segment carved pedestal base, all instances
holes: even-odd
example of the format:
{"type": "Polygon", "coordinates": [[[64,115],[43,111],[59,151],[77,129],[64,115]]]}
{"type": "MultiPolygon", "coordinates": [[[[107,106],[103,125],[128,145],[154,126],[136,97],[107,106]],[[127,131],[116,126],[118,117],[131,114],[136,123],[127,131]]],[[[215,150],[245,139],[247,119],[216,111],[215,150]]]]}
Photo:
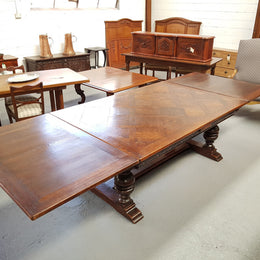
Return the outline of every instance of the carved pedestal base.
{"type": "Polygon", "coordinates": [[[143,218],[142,212],[137,208],[135,203],[130,197],[130,195],[134,189],[135,178],[131,172],[127,171],[118,175],[114,179],[114,184],[112,179],[102,184],[91,190],[94,193],[100,197],[108,203],[114,208],[121,214],[131,221],[131,222],[135,224],[143,218]]]}
{"type": "Polygon", "coordinates": [[[223,159],[222,155],[219,153],[217,151],[214,145],[213,146],[214,141],[218,138],[219,128],[218,126],[214,126],[214,127],[206,131],[203,136],[205,138],[205,142],[207,142],[203,145],[193,140],[189,141],[188,143],[193,150],[200,154],[216,161],[219,161],[223,159]]]}

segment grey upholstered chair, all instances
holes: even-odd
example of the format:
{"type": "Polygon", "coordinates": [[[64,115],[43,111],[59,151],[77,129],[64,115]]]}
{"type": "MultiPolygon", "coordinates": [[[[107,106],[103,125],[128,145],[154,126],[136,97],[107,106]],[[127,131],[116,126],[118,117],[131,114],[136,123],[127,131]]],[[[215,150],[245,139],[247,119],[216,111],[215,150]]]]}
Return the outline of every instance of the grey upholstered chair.
{"type": "MultiPolygon", "coordinates": [[[[234,79],[245,81],[252,83],[260,84],[260,38],[256,39],[240,40],[238,51],[236,63],[235,68],[235,74],[233,78],[234,79]]],[[[260,100],[259,98],[256,100],[260,100]]]]}

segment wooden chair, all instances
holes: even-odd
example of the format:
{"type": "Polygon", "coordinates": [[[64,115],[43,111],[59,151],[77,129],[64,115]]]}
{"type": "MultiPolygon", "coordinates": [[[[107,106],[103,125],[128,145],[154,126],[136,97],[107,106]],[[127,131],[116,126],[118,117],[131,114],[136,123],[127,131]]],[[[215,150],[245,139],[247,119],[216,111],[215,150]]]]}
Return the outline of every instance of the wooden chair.
{"type": "MultiPolygon", "coordinates": [[[[259,74],[260,66],[260,39],[258,38],[253,38],[255,39],[241,40],[240,41],[237,56],[234,74],[232,75],[233,79],[245,81],[251,83],[260,84],[260,72],[259,74]]],[[[256,104],[254,103],[260,104],[260,100],[259,98],[256,100],[249,103],[252,104],[256,104]]]]}
{"type": "MultiPolygon", "coordinates": [[[[8,67],[5,69],[3,70],[11,72],[13,74],[24,73],[25,71],[25,69],[23,65],[19,65],[21,66],[12,66],[8,67]]],[[[30,101],[37,98],[32,95],[28,94],[24,94],[26,95],[21,95],[18,97],[20,100],[27,101],[25,100],[30,101]]],[[[6,107],[12,104],[12,98],[10,97],[6,97],[5,100],[5,105],[6,107]]],[[[10,123],[12,123],[12,117],[9,116],[9,113],[8,115],[10,123]]]]}
{"type": "Polygon", "coordinates": [[[25,69],[23,65],[19,65],[21,66],[10,66],[6,68],[0,68],[0,73],[5,74],[7,71],[7,73],[10,72],[10,74],[23,73],[25,72],[25,69]]]}
{"type": "Polygon", "coordinates": [[[12,103],[10,104],[5,104],[6,106],[6,110],[11,124],[12,123],[14,118],[16,122],[33,117],[43,114],[44,114],[45,111],[44,106],[44,102],[43,85],[41,81],[40,83],[39,83],[35,85],[26,85],[22,87],[18,87],[10,86],[11,97],[12,103]],[[26,94],[32,94],[30,93],[34,93],[39,97],[33,96],[29,96],[26,94]]]}
{"type": "MultiPolygon", "coordinates": [[[[161,20],[156,20],[155,23],[155,32],[171,33],[186,34],[193,34],[198,35],[200,31],[201,22],[189,20],[184,18],[176,17],[171,17],[173,18],[169,18],[161,20]]],[[[185,68],[181,68],[176,71],[176,68],[174,68],[166,66],[157,66],[150,64],[146,64],[145,67],[145,73],[147,76],[147,70],[152,70],[153,76],[155,75],[155,71],[166,71],[167,73],[167,78],[168,80],[171,76],[171,72],[175,72],[176,76],[179,74],[185,74],[190,72],[191,71],[186,71],[185,68]]]]}

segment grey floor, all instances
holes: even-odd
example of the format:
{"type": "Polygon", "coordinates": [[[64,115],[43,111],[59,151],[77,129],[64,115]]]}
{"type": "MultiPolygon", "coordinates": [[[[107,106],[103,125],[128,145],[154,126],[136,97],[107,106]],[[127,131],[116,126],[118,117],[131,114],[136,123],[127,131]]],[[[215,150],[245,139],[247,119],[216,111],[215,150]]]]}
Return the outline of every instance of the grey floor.
{"type": "MultiPolygon", "coordinates": [[[[114,209],[90,192],[87,192],[35,221],[31,221],[5,193],[0,189],[0,260],[8,260],[87,260],[147,260],[217,260],[221,259],[230,260],[255,260],[260,259],[260,153],[260,105],[246,105],[237,114],[220,124],[220,135],[216,142],[216,146],[225,158],[219,162],[215,162],[190,151],[185,152],[156,169],[138,181],[132,197],[143,214],[145,219],[134,225],[117,213],[114,209]]],[[[68,87],[65,91],[66,106],[75,105],[78,99],[72,88],[68,87]]],[[[88,100],[105,97],[103,93],[84,88],[88,96],[88,100]]],[[[3,123],[7,124],[7,119],[0,102],[1,116],[3,123]]]]}

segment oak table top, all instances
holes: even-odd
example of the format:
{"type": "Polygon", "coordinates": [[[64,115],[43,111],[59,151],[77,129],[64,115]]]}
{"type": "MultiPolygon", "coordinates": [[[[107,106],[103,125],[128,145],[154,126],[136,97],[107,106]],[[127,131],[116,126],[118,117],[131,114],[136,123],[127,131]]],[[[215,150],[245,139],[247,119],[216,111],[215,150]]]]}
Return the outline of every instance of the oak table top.
{"type": "Polygon", "coordinates": [[[207,91],[221,94],[248,100],[252,100],[260,96],[260,84],[254,84],[250,83],[217,76],[213,76],[208,74],[203,74],[196,72],[189,74],[169,80],[168,82],[175,84],[179,84],[207,91]]]}
{"type": "Polygon", "coordinates": [[[192,135],[198,131],[204,130],[226,115],[236,110],[248,102],[247,101],[218,94],[199,90],[194,88],[192,89],[188,87],[163,81],[141,88],[118,93],[105,99],[89,102],[77,107],[74,106],[67,109],[54,112],[52,114],[71,124],[124,151],[133,155],[138,155],[140,162],[148,158],[184,138],[192,135]]]}
{"type": "Polygon", "coordinates": [[[137,160],[115,148],[93,137],[53,116],[47,114],[42,116],[5,126],[0,128],[1,149],[0,154],[0,185],[31,219],[33,220],[39,217],[91,188],[136,164],[137,160]]]}
{"type": "Polygon", "coordinates": [[[104,67],[95,69],[79,72],[84,76],[88,78],[90,82],[82,84],[92,88],[103,91],[107,93],[107,95],[112,95],[118,92],[129,89],[134,87],[141,86],[145,84],[152,83],[159,80],[155,77],[149,76],[123,70],[117,68],[109,67],[104,67]]]}
{"type": "Polygon", "coordinates": [[[63,100],[62,89],[68,85],[79,84],[90,81],[86,77],[68,68],[63,68],[59,69],[44,70],[33,72],[28,72],[28,74],[33,73],[38,73],[39,77],[36,79],[31,81],[19,83],[10,83],[6,80],[14,75],[13,74],[3,75],[0,76],[0,97],[5,97],[10,96],[10,86],[17,86],[32,85],[40,83],[38,82],[43,82],[43,86],[45,91],[55,90],[57,106],[56,108],[59,109],[64,108],[63,100]]]}

